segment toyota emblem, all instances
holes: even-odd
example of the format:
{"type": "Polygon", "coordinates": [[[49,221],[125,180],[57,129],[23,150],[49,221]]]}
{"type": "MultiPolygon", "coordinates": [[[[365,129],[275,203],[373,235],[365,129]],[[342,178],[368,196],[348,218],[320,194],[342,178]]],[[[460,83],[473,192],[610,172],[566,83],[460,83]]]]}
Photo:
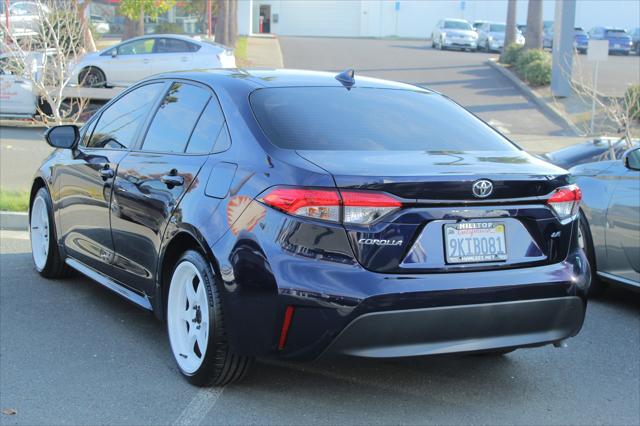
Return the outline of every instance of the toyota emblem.
{"type": "Polygon", "coordinates": [[[493,184],[490,180],[482,179],[473,183],[472,188],[473,195],[478,198],[485,198],[492,194],[493,190],[493,184]]]}

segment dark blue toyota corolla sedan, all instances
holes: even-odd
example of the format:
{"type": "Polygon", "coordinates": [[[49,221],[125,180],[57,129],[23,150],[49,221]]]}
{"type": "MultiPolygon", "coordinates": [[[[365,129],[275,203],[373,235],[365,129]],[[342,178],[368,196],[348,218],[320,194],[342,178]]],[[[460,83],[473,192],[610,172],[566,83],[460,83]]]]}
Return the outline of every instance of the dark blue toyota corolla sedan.
{"type": "Polygon", "coordinates": [[[366,357],[400,357],[462,352],[503,354],[517,348],[559,343],[581,330],[590,280],[588,263],[578,244],[576,220],[581,194],[565,170],[534,158],[448,98],[418,87],[356,76],[296,71],[261,71],[219,70],[159,75],[136,84],[108,103],[84,127],[60,126],[48,130],[46,141],[57,148],[38,170],[31,189],[30,228],[34,264],[41,275],[55,279],[74,269],[166,321],[171,349],[181,372],[196,385],[222,385],[242,378],[254,357],[307,360],[338,353],[366,357]]]}

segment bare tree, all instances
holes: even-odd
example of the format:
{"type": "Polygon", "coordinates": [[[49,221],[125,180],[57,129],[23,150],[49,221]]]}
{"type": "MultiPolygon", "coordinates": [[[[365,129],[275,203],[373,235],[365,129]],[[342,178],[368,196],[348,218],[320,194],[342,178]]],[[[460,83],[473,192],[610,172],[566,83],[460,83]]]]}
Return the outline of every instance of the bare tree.
{"type": "Polygon", "coordinates": [[[74,0],[78,13],[78,18],[80,22],[83,29],[83,39],[84,47],[86,52],[94,52],[97,50],[89,22],[87,22],[87,11],[90,5],[91,0],[82,0],[78,5],[78,0],[74,0]]]}
{"type": "Polygon", "coordinates": [[[541,49],[543,46],[543,4],[542,0],[529,0],[528,2],[526,34],[525,39],[525,49],[541,49]]]}
{"type": "Polygon", "coordinates": [[[221,44],[228,45],[228,18],[229,0],[218,0],[217,11],[217,17],[215,29],[215,38],[216,42],[221,44]]]}
{"type": "Polygon", "coordinates": [[[37,111],[46,124],[69,122],[77,122],[86,104],[86,99],[75,98],[70,102],[65,95],[65,90],[70,84],[73,64],[84,52],[84,26],[78,19],[78,6],[76,0],[53,0],[49,1],[35,0],[38,4],[39,16],[33,32],[27,35],[10,31],[3,22],[0,27],[9,39],[5,45],[6,61],[3,65],[3,71],[22,76],[30,82],[34,91],[41,101],[37,104],[37,111]]]}
{"type": "Polygon", "coordinates": [[[506,30],[504,46],[503,53],[506,52],[506,47],[511,45],[516,42],[517,29],[516,28],[516,12],[517,0],[508,0],[506,30]]]}
{"type": "MultiPolygon", "coordinates": [[[[581,104],[585,117],[591,118],[591,106],[595,106],[595,113],[593,130],[588,118],[578,125],[578,129],[584,134],[593,136],[616,135],[625,140],[628,146],[632,147],[632,139],[640,136],[640,87],[631,88],[621,95],[606,95],[596,92],[591,77],[587,74],[582,66],[582,61],[574,57],[575,68],[570,80],[573,93],[581,104]]],[[[615,154],[611,148],[611,158],[615,160],[615,154]]]]}

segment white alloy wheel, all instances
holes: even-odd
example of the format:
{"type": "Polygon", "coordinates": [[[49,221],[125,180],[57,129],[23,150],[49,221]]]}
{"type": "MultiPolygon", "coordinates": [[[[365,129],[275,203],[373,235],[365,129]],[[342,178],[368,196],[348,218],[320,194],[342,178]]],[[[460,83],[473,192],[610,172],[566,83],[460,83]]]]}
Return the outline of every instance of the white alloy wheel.
{"type": "Polygon", "coordinates": [[[30,235],[32,254],[35,265],[38,271],[42,271],[45,267],[47,263],[49,251],[50,229],[49,218],[46,201],[39,193],[32,205],[30,224],[30,235]]]}
{"type": "Polygon", "coordinates": [[[186,260],[178,265],[173,274],[170,285],[167,304],[167,315],[168,331],[171,347],[175,358],[182,371],[187,374],[194,374],[200,367],[205,357],[209,336],[209,306],[206,285],[195,265],[186,260]]]}

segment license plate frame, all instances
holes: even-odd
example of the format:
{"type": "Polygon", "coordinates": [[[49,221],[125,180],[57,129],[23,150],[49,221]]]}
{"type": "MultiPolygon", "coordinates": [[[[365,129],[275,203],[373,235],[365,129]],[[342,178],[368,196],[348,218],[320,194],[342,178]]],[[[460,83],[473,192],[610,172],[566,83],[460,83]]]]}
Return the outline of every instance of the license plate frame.
{"type": "Polygon", "coordinates": [[[506,226],[504,222],[462,222],[458,223],[443,224],[443,238],[446,263],[456,265],[465,264],[499,262],[506,262],[508,259],[508,252],[506,236],[506,226]],[[452,244],[451,239],[456,239],[452,244]],[[493,243],[490,242],[493,237],[493,243]]]}

